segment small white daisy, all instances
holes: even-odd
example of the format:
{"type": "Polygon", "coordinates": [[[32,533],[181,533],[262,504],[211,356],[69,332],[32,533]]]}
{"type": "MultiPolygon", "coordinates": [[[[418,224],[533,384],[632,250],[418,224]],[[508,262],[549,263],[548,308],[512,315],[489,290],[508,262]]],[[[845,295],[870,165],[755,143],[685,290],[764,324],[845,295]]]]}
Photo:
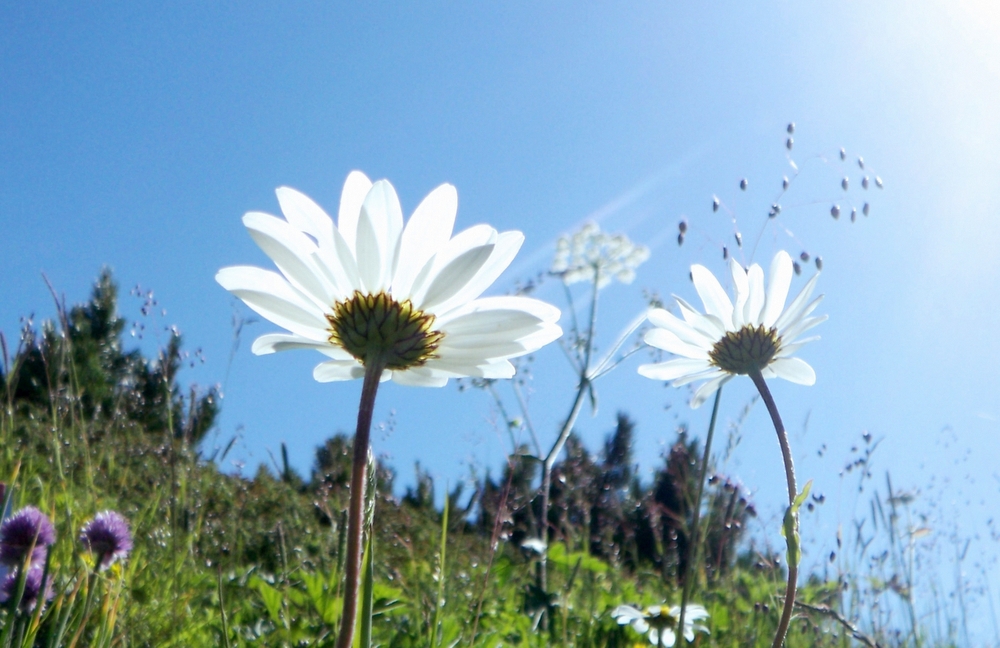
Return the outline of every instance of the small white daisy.
{"type": "MultiPolygon", "coordinates": [[[[646,634],[650,642],[655,646],[673,647],[676,641],[676,628],[680,615],[680,606],[674,605],[667,610],[663,605],[650,606],[642,610],[626,605],[621,605],[612,610],[611,615],[619,625],[628,625],[641,634],[646,634]]],[[[707,611],[701,604],[687,604],[685,608],[685,618],[683,636],[687,642],[694,642],[695,631],[708,634],[709,630],[701,621],[710,617],[707,611]]]]}
{"type": "Polygon", "coordinates": [[[693,282],[704,306],[704,313],[699,313],[680,297],[674,296],[681,314],[681,319],[662,308],[650,308],[647,317],[654,326],[644,337],[646,343],[681,357],[664,362],[639,366],[638,373],[652,379],[670,381],[674,387],[701,380],[707,381],[697,389],[690,406],[696,408],[734,376],[759,372],[765,378],[779,377],[798,384],[811,385],[815,383],[815,372],[806,362],[792,355],[806,343],[819,337],[799,339],[802,334],[827,319],[826,315],[810,317],[823,296],[810,301],[819,273],[811,278],[786,309],[785,304],[793,273],[793,263],[787,252],[781,250],[772,260],[769,283],[765,292],[763,270],[755,263],[747,271],[731,257],[730,268],[736,295],[734,304],[711,271],[700,265],[691,266],[693,282]]]}
{"type": "Polygon", "coordinates": [[[511,378],[515,370],[509,359],[529,353],[560,337],[559,309],[539,300],[513,296],[479,298],[513,260],[525,237],[518,231],[499,232],[487,225],[476,225],[452,236],[457,209],[457,191],[449,184],[440,185],[421,202],[405,226],[397,193],[386,179],[372,183],[362,172],[353,171],[343,187],[337,225],[311,198],[284,186],[276,191],[284,219],[258,212],[247,213],[242,219],[252,238],[274,262],[280,272],[247,266],[225,267],[216,274],[217,281],[262,316],[288,331],[261,336],[251,348],[258,355],[299,348],[314,349],[330,358],[314,368],[314,379],[323,382],[361,378],[367,362],[378,362],[385,367],[380,379],[410,385],[443,387],[451,377],[511,378]]]}

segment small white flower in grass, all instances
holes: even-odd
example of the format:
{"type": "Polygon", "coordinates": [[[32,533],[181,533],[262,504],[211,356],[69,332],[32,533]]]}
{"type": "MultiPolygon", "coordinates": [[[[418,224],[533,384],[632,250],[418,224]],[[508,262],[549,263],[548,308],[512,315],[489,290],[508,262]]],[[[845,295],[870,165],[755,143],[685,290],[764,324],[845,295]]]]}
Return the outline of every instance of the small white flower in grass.
{"type": "Polygon", "coordinates": [[[674,387],[701,380],[707,381],[697,389],[691,403],[692,408],[698,407],[732,377],[758,371],[766,378],[780,377],[796,384],[811,385],[815,383],[815,372],[806,362],[792,355],[805,344],[819,337],[799,338],[802,334],[827,319],[826,315],[810,317],[823,296],[810,300],[819,274],[814,275],[785,309],[785,305],[793,273],[793,262],[787,252],[781,250],[772,261],[769,282],[765,291],[763,270],[755,263],[746,271],[732,257],[729,263],[736,294],[734,304],[713,274],[704,266],[692,265],[691,275],[706,312],[700,313],[681,298],[674,296],[682,317],[678,317],[663,309],[651,308],[647,317],[654,326],[645,336],[645,343],[681,357],[664,362],[639,366],[639,374],[652,379],[670,381],[674,387]]]}
{"type": "MultiPolygon", "coordinates": [[[[680,614],[680,606],[675,605],[668,609],[661,605],[650,606],[642,610],[626,605],[621,605],[612,610],[611,615],[619,625],[628,625],[641,634],[645,634],[653,645],[669,647],[674,646],[676,641],[676,629],[680,614]]],[[[685,608],[685,618],[683,636],[687,642],[694,642],[695,631],[709,634],[709,630],[701,621],[710,617],[707,611],[701,604],[687,604],[685,608]]]]}
{"type": "Polygon", "coordinates": [[[479,297],[511,263],[524,239],[518,231],[499,232],[486,225],[476,225],[452,236],[457,209],[457,194],[453,185],[443,184],[426,196],[404,227],[399,200],[392,185],[384,179],[374,183],[357,170],[348,176],[343,189],[337,224],[309,197],[285,186],[276,191],[284,219],[253,211],[242,218],[253,239],[274,262],[280,272],[247,266],[225,267],[216,274],[217,281],[260,315],[288,331],[258,337],[251,350],[259,355],[292,349],[314,349],[330,358],[315,368],[314,378],[321,382],[362,378],[367,360],[385,363],[381,379],[408,385],[443,387],[451,377],[510,378],[515,370],[509,359],[534,351],[561,336],[558,308],[526,297],[479,297]]]}
{"type": "Polygon", "coordinates": [[[583,281],[597,281],[597,287],[602,288],[614,279],[626,284],[631,283],[635,277],[635,269],[649,258],[649,251],[647,247],[635,244],[624,235],[610,235],[601,231],[596,223],[588,222],[578,231],[570,236],[563,236],[558,239],[551,271],[562,276],[563,280],[567,285],[583,281]]]}

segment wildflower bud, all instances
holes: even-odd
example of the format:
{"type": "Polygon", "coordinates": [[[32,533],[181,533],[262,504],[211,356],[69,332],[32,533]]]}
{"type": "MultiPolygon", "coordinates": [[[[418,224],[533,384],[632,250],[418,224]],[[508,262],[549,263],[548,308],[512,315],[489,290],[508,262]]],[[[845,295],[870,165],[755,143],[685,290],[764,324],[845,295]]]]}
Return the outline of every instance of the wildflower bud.
{"type": "Polygon", "coordinates": [[[851,217],[851,221],[852,223],[856,221],[857,212],[857,208],[852,208],[851,217]]]}
{"type": "Polygon", "coordinates": [[[728,252],[728,248],[724,245],[722,249],[723,251],[723,260],[727,260],[729,255],[728,252]]]}
{"type": "Polygon", "coordinates": [[[849,187],[849,178],[845,176],[841,181],[841,185],[843,190],[847,191],[849,187]]]}
{"type": "Polygon", "coordinates": [[[780,213],[781,209],[780,204],[774,203],[776,204],[772,204],[771,209],[769,213],[769,217],[772,218],[776,217],[780,213]]]}
{"type": "Polygon", "coordinates": [[[830,211],[831,215],[834,219],[838,219],[840,215],[840,209],[839,205],[834,205],[832,206],[830,211]]]}
{"type": "Polygon", "coordinates": [[[841,161],[842,160],[846,160],[846,153],[845,149],[841,146],[839,153],[841,161]]]}
{"type": "Polygon", "coordinates": [[[713,212],[717,212],[719,208],[720,204],[720,200],[715,196],[713,196],[713,201],[712,208],[713,212]]]}
{"type": "Polygon", "coordinates": [[[748,188],[748,179],[744,178],[740,181],[739,185],[740,189],[744,191],[748,188]]]}
{"type": "Polygon", "coordinates": [[[807,262],[810,260],[810,256],[808,252],[804,251],[800,253],[800,258],[803,262],[807,262]]]}
{"type": "Polygon", "coordinates": [[[832,564],[835,561],[836,557],[836,553],[835,551],[831,551],[829,556],[829,560],[832,564]]]}
{"type": "Polygon", "coordinates": [[[737,243],[738,247],[742,248],[742,236],[740,232],[736,232],[735,235],[735,239],[737,243]]]}
{"type": "Polygon", "coordinates": [[[817,270],[822,270],[823,264],[822,257],[818,256],[815,259],[815,263],[817,270]]]}
{"type": "Polygon", "coordinates": [[[883,183],[880,177],[876,175],[875,180],[876,185],[879,189],[883,188],[883,183]]]}
{"type": "Polygon", "coordinates": [[[859,156],[857,161],[860,168],[863,169],[865,168],[863,157],[859,156]]]}
{"type": "Polygon", "coordinates": [[[790,150],[793,148],[794,142],[792,137],[788,137],[785,144],[787,149],[790,150]]]}
{"type": "Polygon", "coordinates": [[[813,503],[812,502],[808,502],[810,503],[807,503],[807,508],[809,512],[810,512],[814,511],[815,507],[813,503]]]}
{"type": "Polygon", "coordinates": [[[793,262],[793,268],[796,275],[800,275],[801,273],[801,268],[800,264],[796,261],[797,262],[793,262]]]}
{"type": "Polygon", "coordinates": [[[686,233],[687,229],[687,224],[685,220],[681,220],[678,225],[678,228],[681,234],[682,234],[686,233]]]}
{"type": "Polygon", "coordinates": [[[786,130],[789,135],[793,134],[795,130],[795,122],[791,122],[787,125],[786,130]]]}
{"type": "Polygon", "coordinates": [[[787,190],[790,186],[790,182],[787,176],[784,176],[783,179],[782,184],[782,188],[783,190],[787,190]]]}
{"type": "Polygon", "coordinates": [[[684,240],[684,235],[683,233],[679,233],[677,239],[678,245],[680,246],[683,244],[684,240]]]}
{"type": "Polygon", "coordinates": [[[866,202],[863,206],[863,214],[868,217],[870,208],[868,203],[866,202]]]}
{"type": "Polygon", "coordinates": [[[869,178],[868,176],[864,176],[862,180],[862,187],[867,190],[869,187],[869,178]]]}

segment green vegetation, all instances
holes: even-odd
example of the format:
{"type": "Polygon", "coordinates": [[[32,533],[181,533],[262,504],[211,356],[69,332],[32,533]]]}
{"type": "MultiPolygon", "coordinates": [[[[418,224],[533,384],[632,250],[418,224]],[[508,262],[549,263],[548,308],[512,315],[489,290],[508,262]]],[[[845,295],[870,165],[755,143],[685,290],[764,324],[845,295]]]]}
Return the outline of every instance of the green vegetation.
{"type": "MultiPolygon", "coordinates": [[[[0,615],[4,629],[21,624],[31,632],[0,635],[11,646],[332,646],[338,624],[346,504],[351,462],[350,439],[336,435],[319,448],[308,479],[286,467],[278,476],[261,467],[252,479],[224,473],[198,449],[217,412],[218,393],[183,388],[178,379],[182,356],[180,337],[174,334],[156,359],[123,348],[124,320],[118,316],[116,285],[105,271],[86,304],[60,310],[58,322],[24,326],[17,348],[4,344],[0,388],[0,480],[6,482],[13,509],[33,504],[49,515],[59,535],[47,562],[56,597],[41,611],[15,614],[7,604],[0,615]],[[106,508],[121,512],[131,523],[136,547],[127,561],[97,575],[76,538],[83,522],[106,508]]],[[[525,448],[511,456],[502,476],[483,479],[471,493],[453,489],[442,512],[435,507],[434,482],[418,470],[416,485],[399,501],[392,496],[393,471],[378,466],[371,584],[372,644],[386,646],[626,646],[650,644],[630,627],[618,625],[609,612],[620,604],[678,603],[702,447],[682,428],[651,483],[639,482],[630,452],[635,423],[623,412],[597,457],[569,435],[563,459],[554,465],[547,514],[549,547],[521,543],[538,535],[540,465],[525,448]],[[539,551],[547,551],[547,586],[538,579],[539,551]]],[[[701,517],[703,543],[693,570],[693,599],[707,608],[711,635],[698,635],[699,646],[768,646],[778,620],[785,577],[777,555],[755,549],[745,529],[755,510],[737,480],[714,474],[706,487],[701,517]]],[[[787,646],[910,645],[928,645],[914,615],[909,635],[876,626],[858,630],[853,642],[848,624],[863,604],[857,583],[803,577],[787,646]]],[[[898,520],[893,496],[883,519],[898,520]]]]}

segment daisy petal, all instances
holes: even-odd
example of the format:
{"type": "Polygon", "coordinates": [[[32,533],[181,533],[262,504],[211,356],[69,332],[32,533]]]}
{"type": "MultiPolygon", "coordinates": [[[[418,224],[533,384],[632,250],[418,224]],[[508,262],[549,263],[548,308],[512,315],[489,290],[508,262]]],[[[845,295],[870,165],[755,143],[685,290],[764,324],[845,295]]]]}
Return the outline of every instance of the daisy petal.
{"type": "Polygon", "coordinates": [[[332,345],[328,342],[315,341],[292,334],[273,333],[264,335],[257,338],[252,345],[252,352],[256,355],[266,355],[288,350],[299,349],[309,349],[316,350],[334,359],[341,360],[353,359],[351,355],[343,349],[332,345]]]}
{"type": "Polygon", "coordinates": [[[430,193],[419,205],[407,223],[401,235],[399,259],[392,283],[393,294],[404,295],[409,294],[416,276],[430,258],[447,243],[451,236],[457,211],[457,192],[451,184],[443,184],[430,193]]]}
{"type": "Polygon", "coordinates": [[[814,385],[816,378],[816,374],[812,367],[804,361],[798,358],[791,357],[789,358],[779,358],[773,361],[768,367],[774,371],[776,376],[797,384],[806,385],[814,385]]]}
{"type": "Polygon", "coordinates": [[[287,222],[297,229],[314,238],[320,245],[332,243],[333,222],[329,215],[310,198],[298,191],[289,187],[279,187],[276,191],[279,204],[287,222]]]}
{"type": "Polygon", "coordinates": [[[725,334],[726,330],[719,319],[712,316],[707,316],[698,312],[689,304],[681,298],[674,295],[674,298],[685,321],[695,330],[701,333],[713,342],[725,334]]]}
{"type": "Polygon", "coordinates": [[[733,319],[733,306],[731,301],[716,278],[706,267],[697,264],[690,267],[695,287],[704,305],[706,314],[716,316],[728,330],[732,325],[733,319]]]}
{"type": "Polygon", "coordinates": [[[318,382],[329,382],[349,380],[360,378],[364,376],[364,367],[355,361],[330,360],[319,364],[314,368],[313,375],[314,379],[318,382]]]}
{"type": "Polygon", "coordinates": [[[698,360],[686,358],[679,358],[670,361],[659,363],[641,365],[638,369],[638,373],[642,376],[656,380],[671,381],[687,375],[698,373],[705,370],[710,365],[704,360],[698,360]]]}
{"type": "Polygon", "coordinates": [[[446,245],[427,261],[415,279],[408,294],[399,294],[399,298],[409,298],[413,301],[414,305],[422,310],[426,309],[426,296],[430,286],[438,277],[444,269],[461,256],[472,249],[488,245],[494,245],[497,241],[498,235],[495,229],[486,225],[476,225],[461,232],[450,240],[446,245]]]}
{"type": "Polygon", "coordinates": [[[797,325],[788,329],[781,334],[783,339],[794,341],[803,333],[813,328],[817,325],[824,322],[828,319],[828,315],[813,317],[807,317],[799,321],[797,325]]]}
{"type": "Polygon", "coordinates": [[[732,374],[725,374],[707,382],[698,388],[689,404],[692,409],[697,409],[725,383],[732,378],[732,374]]]}
{"type": "Polygon", "coordinates": [[[756,326],[761,324],[761,315],[765,302],[764,274],[761,266],[757,264],[752,264],[747,273],[749,292],[749,297],[744,308],[744,323],[756,326]]]}
{"type": "Polygon", "coordinates": [[[446,377],[433,375],[422,367],[406,370],[393,372],[392,380],[398,384],[410,386],[429,387],[434,387],[438,388],[446,386],[449,379],[446,377]]]}
{"type": "Polygon", "coordinates": [[[342,192],[338,215],[338,230],[348,244],[352,257],[356,254],[355,245],[358,223],[362,206],[366,197],[373,185],[369,178],[363,173],[359,171],[351,171],[346,180],[342,192]]]}
{"type": "Polygon", "coordinates": [[[559,309],[545,302],[532,298],[517,296],[497,296],[477,299],[459,309],[454,310],[436,320],[442,330],[446,328],[454,332],[460,332],[460,327],[469,326],[479,326],[480,319],[469,317],[475,314],[480,318],[486,314],[498,311],[518,311],[529,315],[543,322],[554,323],[558,321],[561,314],[559,309]]]}
{"type": "Polygon", "coordinates": [[[722,370],[713,366],[700,372],[687,375],[678,378],[671,383],[671,387],[678,387],[702,380],[711,380],[725,374],[722,370]]]}
{"type": "Polygon", "coordinates": [[[793,265],[790,257],[786,251],[779,251],[773,259],[770,270],[770,275],[764,307],[761,316],[761,323],[767,328],[773,327],[784,307],[793,274],[793,265]]]}
{"type": "Polygon", "coordinates": [[[736,294],[736,302],[733,307],[732,317],[734,329],[740,329],[744,324],[745,307],[749,297],[749,285],[747,273],[739,263],[731,256],[729,260],[729,266],[736,294]]]}
{"type": "Polygon", "coordinates": [[[498,279],[511,263],[523,244],[524,238],[523,233],[516,231],[509,231],[498,234],[491,253],[473,277],[466,281],[459,291],[451,297],[438,303],[433,309],[436,313],[443,314],[461,305],[477,298],[498,279]]]}
{"type": "Polygon", "coordinates": [[[398,198],[394,189],[388,181],[380,180],[373,185],[362,205],[357,230],[355,249],[362,280],[366,290],[371,293],[387,290],[397,251],[397,244],[402,227],[402,213],[398,198]]]}
{"type": "Polygon", "coordinates": [[[651,308],[647,313],[647,319],[655,326],[670,331],[685,343],[702,348],[709,349],[714,344],[715,340],[704,333],[694,328],[686,322],[678,318],[668,311],[661,308],[651,308]]]}
{"type": "Polygon", "coordinates": [[[817,272],[806,284],[788,307],[774,323],[773,327],[780,331],[789,326],[795,321],[800,318],[807,307],[808,301],[811,296],[819,275],[817,272]]]}
{"type": "Polygon", "coordinates": [[[221,269],[216,275],[216,281],[224,288],[243,300],[250,308],[270,321],[294,333],[313,340],[325,340],[328,335],[326,330],[328,325],[322,312],[303,295],[289,284],[283,277],[274,272],[250,266],[235,266],[221,269]]]}
{"type": "Polygon", "coordinates": [[[336,297],[334,288],[323,274],[319,272],[313,256],[317,248],[303,233],[297,230],[287,222],[270,215],[258,212],[250,212],[243,216],[243,222],[255,242],[267,254],[290,283],[315,301],[321,308],[333,303],[336,297]]]}
{"type": "Polygon", "coordinates": [[[708,357],[707,349],[689,344],[683,341],[674,333],[666,329],[658,328],[653,328],[646,333],[644,337],[645,343],[655,347],[686,358],[701,359],[706,362],[708,357]]]}

